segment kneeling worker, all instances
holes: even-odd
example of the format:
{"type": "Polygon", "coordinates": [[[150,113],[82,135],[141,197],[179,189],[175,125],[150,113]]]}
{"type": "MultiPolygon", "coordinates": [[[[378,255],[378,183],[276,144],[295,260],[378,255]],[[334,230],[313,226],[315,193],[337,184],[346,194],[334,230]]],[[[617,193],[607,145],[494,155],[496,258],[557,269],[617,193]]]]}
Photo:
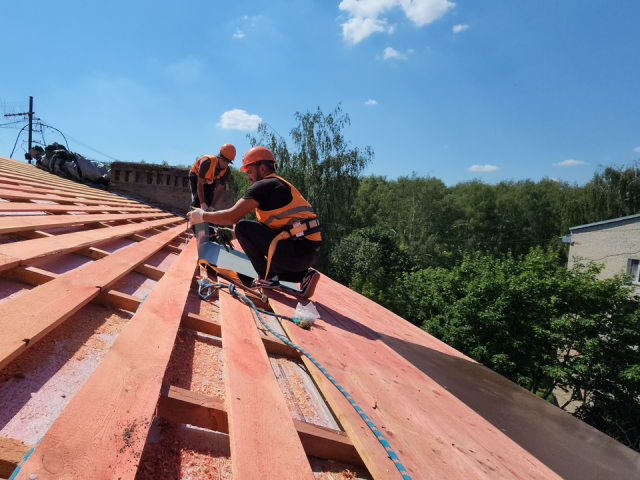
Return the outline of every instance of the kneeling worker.
{"type": "Polygon", "coordinates": [[[228,143],[221,146],[218,156],[204,155],[198,158],[189,173],[189,180],[192,197],[191,207],[201,208],[206,212],[213,212],[225,189],[225,187],[231,175],[231,171],[227,166],[234,161],[236,154],[236,150],[233,145],[228,143]]]}
{"type": "Polygon", "coordinates": [[[247,151],[243,158],[243,164],[240,170],[247,172],[247,176],[252,185],[232,208],[211,213],[196,210],[189,215],[191,225],[204,221],[219,225],[236,224],[234,234],[259,276],[254,280],[252,288],[280,288],[279,280],[300,283],[301,296],[308,298],[312,295],[320,276],[318,272],[312,268],[316,263],[321,243],[320,226],[311,206],[302,196],[295,187],[274,173],[277,165],[271,150],[262,146],[256,146],[247,151]],[[246,215],[255,209],[258,221],[240,220],[246,215]]]}

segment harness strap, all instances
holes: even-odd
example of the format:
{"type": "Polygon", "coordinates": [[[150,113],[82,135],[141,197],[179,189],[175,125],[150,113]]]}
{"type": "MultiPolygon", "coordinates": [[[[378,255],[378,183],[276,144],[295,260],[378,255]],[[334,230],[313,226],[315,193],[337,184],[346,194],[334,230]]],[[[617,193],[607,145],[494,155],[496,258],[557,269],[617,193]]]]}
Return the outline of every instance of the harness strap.
{"type": "Polygon", "coordinates": [[[280,240],[292,237],[298,237],[296,238],[307,236],[322,230],[321,229],[317,218],[296,222],[291,229],[283,231],[275,237],[270,243],[267,258],[267,265],[264,279],[268,278],[268,274],[273,255],[277,246],[277,244],[280,240]]]}

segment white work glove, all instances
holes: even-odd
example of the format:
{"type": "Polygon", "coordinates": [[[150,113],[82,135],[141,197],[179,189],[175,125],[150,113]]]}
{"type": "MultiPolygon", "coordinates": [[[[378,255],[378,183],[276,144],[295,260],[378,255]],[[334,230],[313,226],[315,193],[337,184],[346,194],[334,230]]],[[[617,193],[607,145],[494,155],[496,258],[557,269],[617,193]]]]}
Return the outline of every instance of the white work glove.
{"type": "Polygon", "coordinates": [[[200,223],[204,222],[204,221],[203,217],[204,213],[203,209],[197,209],[187,214],[189,219],[189,226],[193,226],[200,223]]]}
{"type": "Polygon", "coordinates": [[[202,203],[200,208],[205,212],[208,212],[210,207],[206,204],[202,203]]]}
{"type": "Polygon", "coordinates": [[[215,210],[213,206],[209,206],[204,210],[207,212],[214,212],[215,210]]]}

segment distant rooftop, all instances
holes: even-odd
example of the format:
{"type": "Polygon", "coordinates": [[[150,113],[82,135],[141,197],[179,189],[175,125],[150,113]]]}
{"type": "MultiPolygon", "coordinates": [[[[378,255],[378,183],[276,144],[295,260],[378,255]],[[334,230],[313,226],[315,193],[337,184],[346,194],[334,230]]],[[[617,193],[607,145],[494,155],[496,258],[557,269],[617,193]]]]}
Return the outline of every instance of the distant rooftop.
{"type": "Polygon", "coordinates": [[[587,228],[597,226],[608,224],[621,222],[629,220],[634,219],[640,218],[640,214],[636,214],[628,216],[613,219],[582,225],[568,228],[570,231],[574,231],[574,230],[587,228]]]}

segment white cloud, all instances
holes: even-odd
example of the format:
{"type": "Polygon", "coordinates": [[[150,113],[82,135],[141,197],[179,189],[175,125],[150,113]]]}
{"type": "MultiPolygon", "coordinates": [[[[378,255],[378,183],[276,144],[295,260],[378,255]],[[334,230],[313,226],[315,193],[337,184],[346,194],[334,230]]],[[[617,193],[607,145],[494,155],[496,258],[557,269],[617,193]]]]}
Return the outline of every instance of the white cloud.
{"type": "Polygon", "coordinates": [[[248,130],[256,130],[262,120],[259,116],[254,114],[250,115],[245,110],[233,109],[222,114],[220,122],[215,125],[225,129],[248,130]]]}
{"type": "Polygon", "coordinates": [[[403,10],[406,16],[418,26],[426,25],[440,18],[449,10],[455,7],[455,3],[445,0],[343,0],[339,5],[339,9],[348,13],[349,17],[345,23],[341,24],[343,28],[343,38],[354,45],[374,33],[386,31],[391,34],[395,29],[396,25],[387,27],[387,19],[378,19],[379,15],[392,8],[399,7],[403,10]]]}
{"type": "Polygon", "coordinates": [[[387,47],[383,52],[383,57],[386,61],[386,59],[390,59],[407,60],[407,56],[406,55],[399,52],[390,47],[387,47]]]}
{"type": "Polygon", "coordinates": [[[570,160],[565,160],[556,164],[553,165],[557,166],[575,166],[583,164],[586,162],[577,160],[569,159],[570,160]]]}
{"type": "Polygon", "coordinates": [[[460,24],[453,27],[452,31],[456,34],[465,30],[469,28],[469,26],[465,24],[460,24]]]}
{"type": "Polygon", "coordinates": [[[235,38],[240,38],[240,39],[244,37],[246,35],[239,29],[237,29],[233,36],[235,38]]]}
{"type": "Polygon", "coordinates": [[[488,165],[474,165],[468,168],[469,171],[476,172],[490,172],[495,171],[500,169],[496,166],[486,164],[488,165]]]}
{"type": "Polygon", "coordinates": [[[407,53],[410,54],[415,52],[415,50],[410,48],[411,49],[408,49],[407,53]]]}
{"type": "Polygon", "coordinates": [[[365,105],[377,105],[378,102],[374,100],[370,99],[365,102],[365,105]]]}
{"type": "Polygon", "coordinates": [[[634,152],[640,153],[640,146],[635,148],[634,147],[634,152]]]}
{"type": "Polygon", "coordinates": [[[199,78],[202,68],[202,62],[198,59],[192,56],[189,56],[169,66],[168,69],[169,74],[177,81],[182,82],[191,82],[196,80],[199,78]]]}
{"type": "Polygon", "coordinates": [[[386,20],[381,20],[370,18],[354,17],[342,24],[343,30],[343,35],[344,39],[354,44],[359,42],[373,33],[385,31],[386,20]]]}

